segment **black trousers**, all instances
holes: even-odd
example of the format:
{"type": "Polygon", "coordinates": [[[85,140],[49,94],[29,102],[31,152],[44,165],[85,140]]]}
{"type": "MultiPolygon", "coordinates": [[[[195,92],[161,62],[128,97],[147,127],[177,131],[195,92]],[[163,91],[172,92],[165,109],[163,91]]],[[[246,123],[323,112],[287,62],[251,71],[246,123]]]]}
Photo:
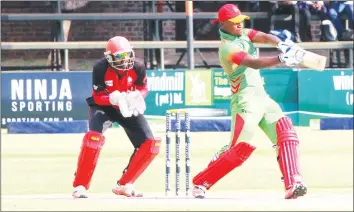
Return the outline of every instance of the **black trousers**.
{"type": "Polygon", "coordinates": [[[150,127],[147,121],[143,115],[139,114],[138,116],[134,116],[126,118],[123,117],[120,111],[110,106],[89,106],[89,129],[96,132],[103,133],[113,122],[117,122],[125,131],[128,137],[133,145],[135,149],[139,148],[141,144],[145,141],[149,139],[153,139],[153,135],[150,127]]]}

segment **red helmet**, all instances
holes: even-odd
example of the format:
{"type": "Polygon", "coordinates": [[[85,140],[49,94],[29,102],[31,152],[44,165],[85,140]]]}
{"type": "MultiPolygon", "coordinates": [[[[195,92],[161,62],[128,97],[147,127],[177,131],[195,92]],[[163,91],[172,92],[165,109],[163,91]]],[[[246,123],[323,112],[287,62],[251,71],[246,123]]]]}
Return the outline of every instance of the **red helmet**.
{"type": "Polygon", "coordinates": [[[104,54],[107,60],[112,67],[118,70],[128,70],[132,68],[134,64],[135,56],[134,52],[130,43],[125,37],[120,36],[116,36],[110,39],[109,39],[106,45],[106,52],[104,52],[104,54]]]}

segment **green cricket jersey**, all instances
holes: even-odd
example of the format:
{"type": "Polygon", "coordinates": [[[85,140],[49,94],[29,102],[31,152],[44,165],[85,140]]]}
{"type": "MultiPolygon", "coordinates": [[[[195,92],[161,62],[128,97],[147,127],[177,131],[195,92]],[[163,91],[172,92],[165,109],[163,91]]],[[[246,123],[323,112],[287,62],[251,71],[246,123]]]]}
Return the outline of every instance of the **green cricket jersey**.
{"type": "Polygon", "coordinates": [[[219,58],[222,66],[224,70],[227,74],[229,78],[231,89],[233,96],[239,94],[241,90],[250,87],[258,88],[264,90],[262,81],[259,70],[254,69],[246,66],[238,65],[230,61],[231,55],[239,51],[243,51],[255,58],[257,57],[256,49],[251,41],[247,35],[252,31],[249,29],[243,29],[242,35],[238,37],[226,33],[219,29],[220,34],[221,42],[219,49],[219,58]]]}
{"type": "MultiPolygon", "coordinates": [[[[242,36],[235,36],[227,34],[220,30],[221,44],[219,48],[219,58],[221,62],[221,65],[228,76],[230,82],[232,94],[230,103],[232,120],[231,123],[231,133],[230,144],[237,143],[235,139],[246,142],[250,141],[257,127],[261,128],[274,144],[277,142],[276,132],[275,128],[277,120],[285,116],[277,103],[269,97],[264,88],[262,79],[259,70],[236,64],[231,61],[232,55],[238,52],[245,52],[249,55],[255,58],[257,57],[255,48],[249,37],[254,32],[250,29],[243,29],[242,36]],[[241,129],[236,128],[238,120],[236,114],[240,115],[243,123],[241,129]],[[238,135],[238,137],[234,137],[234,135],[238,135]]],[[[220,153],[229,147],[227,146],[218,153],[220,153]]]]}

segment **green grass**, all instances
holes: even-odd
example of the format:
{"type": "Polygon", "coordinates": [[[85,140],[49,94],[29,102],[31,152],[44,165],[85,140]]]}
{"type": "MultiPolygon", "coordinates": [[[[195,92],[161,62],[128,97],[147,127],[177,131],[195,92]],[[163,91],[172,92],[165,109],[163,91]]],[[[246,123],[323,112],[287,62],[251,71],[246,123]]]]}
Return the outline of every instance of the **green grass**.
{"type": "MultiPolygon", "coordinates": [[[[70,196],[72,189],[72,181],[83,134],[65,135],[18,135],[2,134],[2,185],[1,189],[2,195],[65,194],[70,196]]],[[[351,131],[312,131],[307,128],[297,128],[301,145],[301,167],[304,179],[309,189],[310,194],[323,194],[327,192],[338,194],[353,194],[353,135],[351,131]]],[[[274,151],[271,147],[272,145],[262,133],[258,132],[251,142],[258,147],[242,167],[238,168],[221,180],[212,188],[209,192],[234,192],[251,191],[276,192],[275,197],[281,199],[283,195],[283,185],[280,179],[280,174],[274,151]]],[[[132,146],[121,128],[112,128],[106,132],[106,143],[102,151],[90,188],[90,193],[109,193],[116,181],[120,178],[122,170],[124,169],[133,150],[132,146]]],[[[192,161],[192,176],[194,176],[206,166],[215,152],[224,145],[228,143],[229,133],[192,133],[191,155],[192,161]]],[[[160,153],[150,166],[136,182],[136,187],[145,192],[155,192],[160,193],[164,192],[164,166],[165,144],[162,144],[160,153]]],[[[181,152],[182,167],[181,184],[181,189],[184,190],[184,144],[182,139],[181,152]]],[[[174,188],[174,158],[172,153],[172,188],[174,188]]],[[[20,206],[21,202],[15,203],[6,199],[7,204],[20,206]]],[[[156,136],[164,137],[162,132],[155,132],[156,136]]],[[[172,148],[174,153],[174,144],[172,148]]],[[[246,205],[243,209],[247,209],[246,205]]]]}

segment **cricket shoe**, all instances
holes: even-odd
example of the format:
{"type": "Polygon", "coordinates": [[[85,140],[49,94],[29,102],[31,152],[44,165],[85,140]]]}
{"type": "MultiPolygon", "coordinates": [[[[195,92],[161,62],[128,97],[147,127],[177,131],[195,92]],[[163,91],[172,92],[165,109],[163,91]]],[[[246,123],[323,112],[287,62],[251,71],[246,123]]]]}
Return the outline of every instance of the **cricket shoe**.
{"type": "Polygon", "coordinates": [[[81,185],[76,187],[75,187],[73,192],[72,195],[75,199],[82,198],[88,198],[87,191],[85,187],[81,185]]]}
{"type": "Polygon", "coordinates": [[[128,197],[143,197],[143,193],[139,192],[136,191],[133,184],[129,184],[123,185],[118,184],[115,188],[112,189],[112,192],[117,195],[122,195],[128,197]]]}
{"type": "Polygon", "coordinates": [[[200,185],[196,185],[196,187],[195,185],[192,191],[193,196],[196,198],[200,199],[204,199],[206,196],[206,188],[204,186],[200,185]]]}
{"type": "Polygon", "coordinates": [[[297,197],[304,196],[307,192],[307,188],[305,184],[301,183],[295,183],[293,186],[286,190],[285,195],[285,199],[296,199],[297,197]]]}

